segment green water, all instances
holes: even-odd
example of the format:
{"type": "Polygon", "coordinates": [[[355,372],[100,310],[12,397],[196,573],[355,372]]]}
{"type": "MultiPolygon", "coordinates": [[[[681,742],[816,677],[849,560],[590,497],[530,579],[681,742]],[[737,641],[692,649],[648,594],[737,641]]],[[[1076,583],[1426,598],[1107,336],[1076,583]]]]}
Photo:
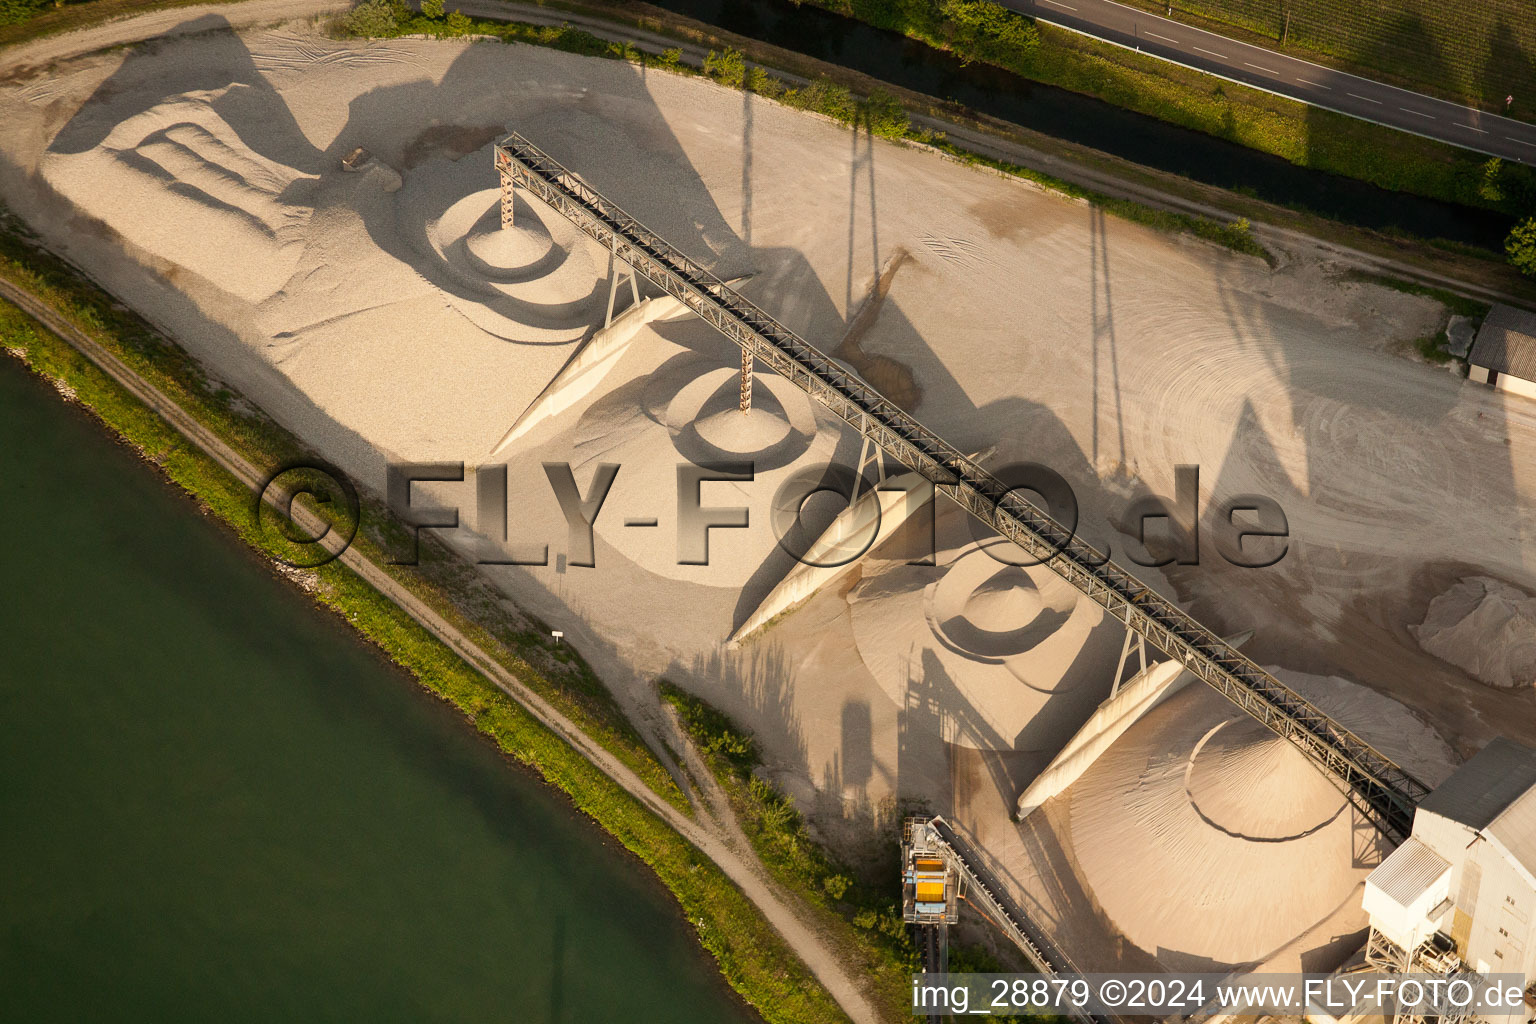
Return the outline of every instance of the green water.
{"type": "Polygon", "coordinates": [[[725,990],[660,884],[542,784],[506,762],[459,719],[283,583],[75,408],[0,355],[0,507],[6,528],[0,582],[0,1018],[8,1021],[505,1021],[520,1024],[725,1024],[756,1019],[725,990]]]}

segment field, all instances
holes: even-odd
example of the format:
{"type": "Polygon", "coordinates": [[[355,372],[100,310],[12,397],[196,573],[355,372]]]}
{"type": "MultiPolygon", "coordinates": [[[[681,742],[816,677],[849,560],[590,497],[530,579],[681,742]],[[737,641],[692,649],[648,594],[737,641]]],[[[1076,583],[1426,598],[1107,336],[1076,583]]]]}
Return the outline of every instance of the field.
{"type": "MultiPolygon", "coordinates": [[[[1528,120],[1536,116],[1536,23],[1529,4],[1521,0],[1453,0],[1447,4],[1423,0],[1366,0],[1182,0],[1174,4],[1174,16],[1186,14],[1255,32],[1276,42],[1283,38],[1287,49],[1305,50],[1425,90],[1502,112],[1507,95],[1515,98],[1510,114],[1528,120]]],[[[1160,12],[1166,8],[1161,2],[1138,4],[1160,12]]]]}

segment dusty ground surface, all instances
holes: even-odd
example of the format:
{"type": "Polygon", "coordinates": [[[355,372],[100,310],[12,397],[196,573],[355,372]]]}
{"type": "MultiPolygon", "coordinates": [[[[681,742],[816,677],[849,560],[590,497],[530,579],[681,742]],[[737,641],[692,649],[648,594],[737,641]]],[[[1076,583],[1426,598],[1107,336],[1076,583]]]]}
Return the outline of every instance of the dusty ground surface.
{"type": "MultiPolygon", "coordinates": [[[[1464,756],[1495,733],[1536,734],[1532,693],[1491,690],[1421,650],[1408,632],[1435,596],[1470,574],[1536,590],[1536,404],[1470,384],[1411,358],[1411,342],[1446,323],[1439,303],[1344,280],[1337,267],[1287,254],[1279,267],[1106,218],[1087,207],[702,82],[524,47],[424,41],[333,43],[300,23],[229,33],[218,15],[188,15],[179,38],[71,60],[50,40],[51,71],[8,74],[0,92],[0,185],[7,202],[59,248],[359,480],[380,491],[388,460],[491,462],[490,451],[601,321],[607,261],[554,215],[520,203],[515,233],[499,233],[488,142],[515,128],[723,278],[751,274],[743,290],[800,333],[888,386],[928,426],[995,467],[1026,461],[1047,464],[1075,489],[1084,536],[1121,557],[1134,548],[1114,528],[1139,495],[1173,495],[1175,466],[1199,466],[1200,564],[1147,575],[1222,633],[1256,628],[1248,653],[1283,669],[1349,679],[1411,707],[1464,756]],[[1254,492],[1276,499],[1289,518],[1289,549],[1273,568],[1236,569],[1216,552],[1220,503],[1254,492]],[[341,159],[361,145],[375,158],[358,173],[341,170],[341,159]]],[[[736,352],[700,323],[679,319],[642,328],[595,388],[502,455],[513,494],[509,552],[547,565],[485,567],[512,597],[570,636],[642,721],[658,716],[649,684],[662,674],[718,703],[759,733],[779,778],[850,848],[887,819],[898,794],[957,817],[1085,962],[1138,964],[1167,953],[1132,909],[1093,890],[1103,836],[1085,859],[1071,791],[1020,827],[1007,820],[1016,795],[1107,691],[1119,639],[1045,575],[991,561],[957,514],[940,514],[929,545],[915,520],[847,577],[736,650],[723,643],[792,565],[769,524],[799,476],[858,456],[849,434],[781,383],[760,375],[752,417],[734,413],[736,352]],[[678,464],[748,459],[755,479],[701,484],[702,504],[748,508],[750,527],[709,531],[709,565],[679,564],[678,464]],[[580,567],[543,464],[569,462],[583,494],[603,462],[621,467],[595,529],[595,568],[580,567]],[[934,565],[906,565],[929,546],[934,565]]],[[[1341,906],[1290,941],[1312,962],[1359,923],[1341,906]]],[[[417,488],[418,501],[456,503],[483,533],[471,482],[417,488]]],[[[1279,939],[1217,937],[1201,955],[1232,963],[1279,939]]],[[[1234,867],[1221,884],[1240,889],[1251,868],[1234,867]]],[[[1171,752],[1182,741],[1171,732],[1148,741],[1171,752]]],[[[453,541],[481,550],[469,528],[453,541]]]]}

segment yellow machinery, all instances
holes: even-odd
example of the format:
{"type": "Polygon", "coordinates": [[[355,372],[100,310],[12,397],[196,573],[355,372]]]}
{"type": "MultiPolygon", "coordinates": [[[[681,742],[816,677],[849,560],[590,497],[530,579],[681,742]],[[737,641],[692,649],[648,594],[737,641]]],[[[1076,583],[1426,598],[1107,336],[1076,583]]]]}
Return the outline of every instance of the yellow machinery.
{"type": "Polygon", "coordinates": [[[902,848],[903,860],[903,917],[907,922],[923,925],[948,925],[957,922],[961,895],[961,877],[945,855],[946,848],[931,831],[928,818],[914,817],[904,821],[902,848]]]}

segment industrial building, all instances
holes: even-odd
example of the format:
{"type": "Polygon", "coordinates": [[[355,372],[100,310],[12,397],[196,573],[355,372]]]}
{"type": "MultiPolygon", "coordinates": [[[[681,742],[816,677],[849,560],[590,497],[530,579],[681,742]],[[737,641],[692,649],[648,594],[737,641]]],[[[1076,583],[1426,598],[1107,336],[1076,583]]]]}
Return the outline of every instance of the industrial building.
{"type": "Polygon", "coordinates": [[[1529,985],[1536,977],[1536,751],[1500,737],[1490,743],[1422,801],[1417,810],[1411,836],[1374,870],[1366,882],[1364,904],[1372,925],[1368,956],[1380,966],[1451,973],[1520,973],[1529,985]]]}
{"type": "Polygon", "coordinates": [[[1536,398],[1536,314],[1504,305],[1495,305],[1481,326],[1469,355],[1469,378],[1515,394],[1536,398]]]}

